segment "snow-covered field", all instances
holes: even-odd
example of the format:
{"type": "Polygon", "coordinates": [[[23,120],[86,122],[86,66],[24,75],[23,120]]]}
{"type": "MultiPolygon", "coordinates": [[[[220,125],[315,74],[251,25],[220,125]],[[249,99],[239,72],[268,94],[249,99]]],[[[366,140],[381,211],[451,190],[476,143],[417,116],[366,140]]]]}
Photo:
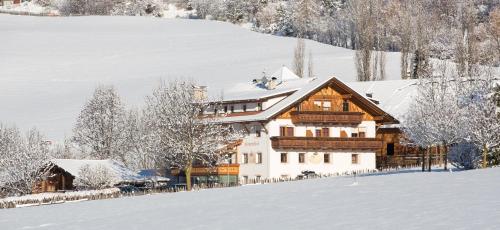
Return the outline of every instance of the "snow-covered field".
{"type": "MultiPolygon", "coordinates": [[[[162,78],[186,77],[196,79],[202,84],[208,85],[210,91],[219,94],[222,87],[229,87],[237,82],[247,82],[262,76],[262,71],[272,73],[283,65],[291,66],[293,51],[297,41],[293,38],[280,37],[253,32],[238,26],[227,23],[203,20],[164,19],[143,17],[36,17],[0,15],[0,122],[14,122],[23,129],[33,126],[40,128],[49,138],[58,140],[70,135],[73,124],[83,104],[97,84],[114,84],[127,103],[132,106],[140,106],[144,98],[162,78]]],[[[345,81],[354,81],[356,73],[353,57],[354,51],[309,41],[307,41],[306,54],[310,48],[313,54],[315,74],[319,76],[335,75],[345,81]]],[[[387,65],[388,79],[399,79],[399,53],[387,54],[387,65]]]]}
{"type": "Polygon", "coordinates": [[[145,196],[14,209],[0,210],[0,229],[191,229],[365,229],[500,229],[500,200],[498,196],[500,189],[500,168],[460,172],[404,173],[380,176],[357,177],[358,185],[353,185],[353,178],[329,178],[274,184],[247,186],[242,187],[145,196]]]}

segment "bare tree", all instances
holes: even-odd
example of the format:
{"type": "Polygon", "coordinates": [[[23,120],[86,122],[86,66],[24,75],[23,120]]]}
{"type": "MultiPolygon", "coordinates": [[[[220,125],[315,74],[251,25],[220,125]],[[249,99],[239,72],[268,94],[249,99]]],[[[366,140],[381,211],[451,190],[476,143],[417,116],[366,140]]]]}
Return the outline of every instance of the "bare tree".
{"type": "Polygon", "coordinates": [[[310,78],[314,77],[313,56],[311,51],[309,51],[308,64],[308,77],[310,78]]]}
{"type": "MultiPolygon", "coordinates": [[[[463,119],[464,111],[456,102],[460,96],[458,88],[460,83],[457,79],[451,78],[454,73],[449,70],[445,64],[436,66],[435,71],[427,70],[423,72],[428,75],[421,76],[418,88],[418,94],[415,99],[414,103],[410,106],[411,110],[408,114],[409,118],[405,121],[406,133],[410,138],[421,146],[429,150],[431,146],[442,146],[446,152],[449,145],[457,143],[464,138],[463,126],[461,127],[465,122],[463,119]],[[436,71],[440,76],[432,79],[429,75],[436,71]]],[[[447,169],[447,156],[445,156],[444,168],[447,169]]]]}
{"type": "Polygon", "coordinates": [[[349,8],[351,15],[351,19],[355,28],[356,40],[356,45],[355,62],[357,67],[358,77],[358,81],[368,81],[373,79],[372,68],[372,53],[375,43],[376,24],[377,20],[376,16],[378,7],[377,1],[371,0],[366,1],[358,0],[349,1],[349,8]]]}
{"type": "Polygon", "coordinates": [[[124,141],[125,115],[125,111],[120,98],[113,87],[107,86],[99,86],[95,91],[91,99],[87,101],[77,120],[76,124],[73,130],[73,141],[80,149],[83,153],[87,154],[90,158],[99,159],[116,159],[125,160],[123,155],[124,141]]]}
{"type": "Polygon", "coordinates": [[[488,26],[488,32],[491,42],[493,45],[494,55],[492,55],[493,57],[493,65],[499,66],[500,64],[500,7],[498,7],[491,13],[488,26]]]}
{"type": "Polygon", "coordinates": [[[414,10],[415,24],[413,32],[415,41],[414,40],[413,57],[411,60],[411,67],[412,69],[411,74],[412,78],[417,79],[421,78],[425,76],[432,77],[432,75],[429,75],[430,63],[429,45],[430,41],[430,37],[432,33],[432,26],[428,22],[429,18],[424,7],[423,3],[419,1],[415,1],[412,7],[414,10]]]}
{"type": "Polygon", "coordinates": [[[294,71],[297,76],[302,77],[304,76],[305,64],[305,43],[303,39],[302,38],[298,38],[297,40],[297,44],[295,48],[294,53],[293,64],[292,64],[294,71]]]}
{"type": "Polygon", "coordinates": [[[456,46],[455,61],[457,62],[458,72],[460,77],[472,78],[476,75],[475,72],[479,61],[479,57],[478,42],[475,36],[476,17],[477,13],[473,5],[472,1],[457,2],[459,16],[457,21],[460,32],[456,39],[456,46]]]}
{"type": "Polygon", "coordinates": [[[484,168],[488,166],[488,154],[494,149],[500,146],[500,136],[498,132],[500,129],[500,116],[497,111],[497,103],[495,100],[494,95],[495,87],[494,82],[491,78],[491,75],[487,74],[480,78],[466,81],[465,89],[462,98],[462,104],[467,109],[464,117],[467,121],[468,126],[465,126],[470,134],[470,138],[482,151],[483,158],[482,163],[482,167],[484,168]]]}
{"type": "Polygon", "coordinates": [[[317,0],[292,0],[293,8],[293,24],[296,31],[296,36],[298,37],[311,39],[317,34],[316,30],[319,14],[319,10],[320,8],[316,1],[317,0]]]}
{"type": "Polygon", "coordinates": [[[413,37],[413,26],[412,22],[413,20],[411,10],[411,6],[409,1],[401,1],[398,10],[399,15],[396,17],[395,21],[398,25],[397,31],[398,33],[400,49],[401,56],[400,61],[401,59],[401,78],[404,79],[409,78],[410,67],[411,59],[411,53],[413,37]]]}
{"type": "Polygon", "coordinates": [[[219,161],[221,156],[220,149],[225,145],[237,138],[237,134],[230,126],[220,123],[217,116],[203,114],[209,107],[214,105],[210,103],[204,95],[193,82],[177,80],[162,84],[154,90],[152,95],[146,98],[146,107],[152,123],[150,127],[154,129],[156,137],[158,141],[161,157],[166,160],[171,167],[177,167],[181,169],[185,172],[187,185],[187,189],[191,190],[191,171],[194,164],[208,165],[209,166],[219,161]]]}
{"type": "Polygon", "coordinates": [[[47,164],[50,157],[48,147],[41,134],[37,129],[30,129],[24,138],[15,126],[9,127],[0,124],[0,190],[3,190],[12,195],[19,195],[30,194],[40,180],[45,176],[50,169],[47,164]]]}
{"type": "Polygon", "coordinates": [[[155,135],[155,130],[150,126],[152,122],[150,121],[151,117],[147,115],[147,111],[131,110],[127,113],[125,135],[126,143],[125,164],[130,168],[138,170],[141,169],[156,169],[166,167],[164,160],[158,158],[160,150],[158,150],[155,135]]]}

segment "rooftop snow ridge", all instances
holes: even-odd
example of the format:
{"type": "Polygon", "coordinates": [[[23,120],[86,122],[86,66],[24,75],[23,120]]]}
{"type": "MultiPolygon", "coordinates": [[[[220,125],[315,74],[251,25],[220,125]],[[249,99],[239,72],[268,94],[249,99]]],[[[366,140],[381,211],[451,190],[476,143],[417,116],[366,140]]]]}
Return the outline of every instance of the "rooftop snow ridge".
{"type": "Polygon", "coordinates": [[[276,71],[269,77],[265,75],[260,79],[255,79],[251,82],[238,83],[223,91],[224,93],[223,101],[259,100],[285,94],[290,94],[300,89],[306,85],[316,80],[316,78],[301,78],[294,74],[291,70],[284,66],[276,71]]]}

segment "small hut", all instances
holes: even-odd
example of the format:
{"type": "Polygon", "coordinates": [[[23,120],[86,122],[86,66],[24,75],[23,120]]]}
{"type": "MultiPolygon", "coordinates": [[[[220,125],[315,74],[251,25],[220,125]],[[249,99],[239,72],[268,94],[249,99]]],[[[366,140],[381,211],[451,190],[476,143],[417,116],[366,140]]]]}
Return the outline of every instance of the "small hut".
{"type": "Polygon", "coordinates": [[[109,170],[114,176],[113,181],[116,181],[116,184],[133,183],[137,181],[142,181],[145,179],[138,174],[127,168],[120,162],[113,160],[88,160],[66,159],[54,159],[49,162],[46,167],[47,171],[46,175],[33,189],[33,193],[52,192],[64,191],[69,190],[73,190],[75,187],[73,183],[78,177],[82,168],[86,166],[93,167],[101,166],[109,170]]]}

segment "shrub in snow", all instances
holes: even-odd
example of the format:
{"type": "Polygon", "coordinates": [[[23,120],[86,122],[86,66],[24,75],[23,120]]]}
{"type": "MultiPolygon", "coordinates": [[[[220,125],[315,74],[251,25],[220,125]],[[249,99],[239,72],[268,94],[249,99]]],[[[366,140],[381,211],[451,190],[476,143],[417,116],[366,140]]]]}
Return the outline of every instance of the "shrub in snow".
{"type": "Polygon", "coordinates": [[[161,0],[131,0],[129,1],[125,1],[115,4],[111,12],[112,15],[119,15],[138,16],[149,15],[157,17],[163,16],[163,12],[164,8],[161,0]]]}
{"type": "Polygon", "coordinates": [[[480,167],[481,157],[481,153],[478,147],[471,143],[463,142],[458,144],[451,147],[449,153],[449,159],[454,166],[458,168],[465,169],[474,169],[480,167]]]}
{"type": "Polygon", "coordinates": [[[93,167],[89,166],[90,165],[85,165],[80,168],[79,174],[74,182],[76,187],[80,189],[102,189],[112,187],[116,182],[116,175],[107,168],[101,165],[97,165],[93,167]]]}
{"type": "Polygon", "coordinates": [[[116,198],[120,196],[120,190],[117,188],[111,188],[109,189],[98,190],[80,191],[75,191],[63,193],[42,193],[22,196],[14,197],[8,197],[0,200],[0,209],[5,208],[12,208],[30,206],[44,204],[49,204],[58,203],[79,201],[86,200],[96,200],[103,199],[116,198]]]}

